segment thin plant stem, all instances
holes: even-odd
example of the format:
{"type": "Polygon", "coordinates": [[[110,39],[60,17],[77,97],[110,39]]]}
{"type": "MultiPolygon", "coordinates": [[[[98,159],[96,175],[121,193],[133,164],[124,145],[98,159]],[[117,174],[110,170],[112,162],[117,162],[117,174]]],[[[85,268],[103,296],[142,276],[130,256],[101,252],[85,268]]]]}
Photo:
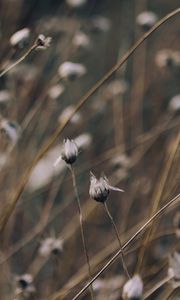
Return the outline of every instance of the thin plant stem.
{"type": "Polygon", "coordinates": [[[4,209],[0,217],[0,234],[2,234],[7,223],[14,210],[15,207],[21,195],[22,194],[27,183],[30,175],[32,171],[38,162],[46,155],[49,150],[59,137],[60,134],[67,125],[74,115],[87,101],[112,75],[114,75],[117,70],[124,64],[140,45],[160,27],[166,22],[168,22],[171,18],[180,13],[180,7],[168,14],[158,22],[147,32],[138,40],[114,66],[89,90],[85,94],[79,101],[70,115],[63,124],[60,125],[49,139],[45,145],[41,148],[39,152],[21,177],[20,182],[18,186],[16,186],[16,191],[11,195],[9,200],[4,209]]]}
{"type": "MultiPolygon", "coordinates": [[[[71,172],[73,184],[74,191],[78,206],[79,219],[80,225],[81,235],[83,246],[83,248],[87,263],[88,267],[89,280],[91,281],[92,277],[91,273],[90,262],[87,247],[85,239],[84,227],[83,220],[81,205],[79,196],[77,188],[76,179],[75,173],[73,167],[71,166],[69,166],[69,168],[71,172]]],[[[91,283],[90,288],[91,299],[94,300],[94,296],[92,284],[91,283]]]]}
{"type": "Polygon", "coordinates": [[[127,248],[140,234],[142,232],[158,217],[168,208],[172,205],[180,201],[180,194],[179,194],[176,196],[167,203],[152,216],[148,221],[144,223],[139,230],[137,230],[135,234],[122,246],[122,249],[118,250],[113,256],[104,266],[92,279],[89,283],[88,283],[76,294],[72,300],[75,300],[79,298],[87,289],[96,279],[100,276],[114,263],[121,253],[122,251],[123,250],[127,248]]]}
{"type": "Polygon", "coordinates": [[[144,296],[144,300],[148,298],[157,290],[161,287],[168,282],[169,282],[169,280],[173,277],[171,276],[166,276],[166,277],[153,286],[150,290],[146,292],[144,296]]]}
{"type": "Polygon", "coordinates": [[[109,210],[106,202],[105,201],[104,205],[107,215],[108,215],[112,225],[113,225],[114,231],[116,236],[118,240],[121,251],[121,256],[123,268],[128,278],[130,279],[131,277],[128,271],[128,270],[125,260],[124,251],[122,249],[122,245],[121,241],[116,225],[112,216],[109,210]]]}
{"type": "Polygon", "coordinates": [[[15,67],[30,55],[37,47],[38,46],[36,42],[29,48],[31,49],[28,49],[26,53],[16,61],[3,70],[0,74],[0,78],[10,71],[12,69],[15,67]]]}

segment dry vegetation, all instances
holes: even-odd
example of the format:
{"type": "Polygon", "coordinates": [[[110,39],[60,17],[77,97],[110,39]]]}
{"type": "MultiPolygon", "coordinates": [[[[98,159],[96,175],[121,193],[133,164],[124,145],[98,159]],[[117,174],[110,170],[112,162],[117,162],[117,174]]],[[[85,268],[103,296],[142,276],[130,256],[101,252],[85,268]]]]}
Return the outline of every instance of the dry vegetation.
{"type": "Polygon", "coordinates": [[[179,167],[180,163],[179,148],[180,136],[179,131],[180,93],[179,86],[180,70],[179,9],[153,32],[149,31],[161,19],[178,8],[179,0],[63,0],[0,0],[0,196],[0,300],[13,300],[32,299],[36,300],[81,299],[108,300],[153,299],[180,299],[180,224],[179,167]],[[74,139],[75,145],[68,144],[68,150],[63,143],[65,138],[74,139]],[[142,42],[131,52],[127,52],[142,37],[142,42]],[[113,191],[114,187],[124,189],[123,193],[113,191]],[[151,11],[151,14],[139,15],[144,11],[151,11]],[[90,178],[93,185],[89,195],[90,178]],[[129,274],[133,279],[127,285],[129,274]],[[88,286],[89,279],[95,282],[88,286]],[[88,272],[88,257],[90,267],[88,272]]]}

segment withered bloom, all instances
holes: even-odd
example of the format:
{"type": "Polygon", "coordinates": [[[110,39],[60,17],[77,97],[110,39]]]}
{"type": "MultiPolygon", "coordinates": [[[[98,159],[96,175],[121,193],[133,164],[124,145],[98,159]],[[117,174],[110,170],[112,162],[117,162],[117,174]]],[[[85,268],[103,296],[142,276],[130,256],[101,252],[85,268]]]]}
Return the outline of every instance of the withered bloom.
{"type": "Polygon", "coordinates": [[[93,173],[91,171],[90,176],[90,184],[89,193],[90,197],[98,202],[104,203],[108,198],[108,196],[110,192],[110,190],[119,191],[119,192],[123,192],[123,190],[112,186],[108,183],[108,179],[104,176],[97,179],[93,173]]]}

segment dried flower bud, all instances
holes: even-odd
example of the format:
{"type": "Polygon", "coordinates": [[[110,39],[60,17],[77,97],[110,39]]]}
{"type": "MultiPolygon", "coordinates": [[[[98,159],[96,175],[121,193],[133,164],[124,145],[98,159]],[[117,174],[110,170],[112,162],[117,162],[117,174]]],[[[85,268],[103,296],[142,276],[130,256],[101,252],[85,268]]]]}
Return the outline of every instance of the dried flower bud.
{"type": "Polygon", "coordinates": [[[52,38],[50,37],[46,37],[42,34],[41,34],[37,37],[36,41],[36,45],[37,45],[36,49],[43,49],[41,50],[47,49],[50,45],[52,38]]]}
{"type": "Polygon", "coordinates": [[[82,76],[86,73],[86,67],[84,65],[77,63],[75,63],[67,61],[60,65],[58,72],[61,78],[64,79],[70,79],[72,80],[78,78],[82,76]]]}
{"type": "Polygon", "coordinates": [[[118,191],[122,192],[124,191],[118,188],[114,187],[113,188],[110,184],[109,186],[108,180],[105,176],[98,179],[96,178],[92,172],[90,174],[90,184],[89,193],[90,197],[98,202],[104,203],[108,198],[109,192],[110,194],[110,190],[118,191]]]}
{"type": "Polygon", "coordinates": [[[175,288],[179,286],[180,286],[180,254],[178,252],[174,252],[172,256],[169,257],[169,266],[168,273],[169,275],[172,279],[172,283],[175,288]]]}
{"type": "Polygon", "coordinates": [[[169,49],[163,49],[158,51],[155,57],[155,61],[158,67],[162,68],[164,67],[175,68],[180,66],[180,52],[169,49]]]}
{"type": "Polygon", "coordinates": [[[136,21],[139,26],[143,28],[142,29],[146,31],[150,29],[154,26],[158,19],[157,15],[154,12],[150,11],[145,11],[141,13],[137,16],[136,21]]]}
{"type": "Polygon", "coordinates": [[[34,293],[35,293],[36,290],[33,284],[33,279],[32,275],[28,274],[24,274],[20,276],[18,276],[16,277],[16,281],[17,287],[15,291],[16,296],[17,295],[21,293],[24,297],[28,297],[34,293]]]}
{"type": "Polygon", "coordinates": [[[123,288],[122,296],[124,300],[138,300],[142,299],[143,289],[143,283],[141,277],[138,275],[134,275],[132,278],[127,281],[123,288]]]}
{"type": "Polygon", "coordinates": [[[21,48],[26,44],[29,39],[30,35],[30,30],[28,28],[24,28],[16,32],[12,35],[10,39],[10,43],[13,47],[18,46],[21,48]]]}
{"type": "Polygon", "coordinates": [[[50,254],[57,255],[63,250],[63,240],[54,238],[49,237],[51,238],[47,238],[41,242],[41,247],[40,245],[39,252],[40,256],[44,257],[48,257],[50,254]]]}
{"type": "Polygon", "coordinates": [[[64,160],[66,163],[71,165],[72,164],[76,161],[78,154],[78,148],[76,144],[73,140],[66,139],[64,140],[63,151],[61,153],[60,157],[57,159],[54,165],[56,166],[61,160],[64,160]]]}

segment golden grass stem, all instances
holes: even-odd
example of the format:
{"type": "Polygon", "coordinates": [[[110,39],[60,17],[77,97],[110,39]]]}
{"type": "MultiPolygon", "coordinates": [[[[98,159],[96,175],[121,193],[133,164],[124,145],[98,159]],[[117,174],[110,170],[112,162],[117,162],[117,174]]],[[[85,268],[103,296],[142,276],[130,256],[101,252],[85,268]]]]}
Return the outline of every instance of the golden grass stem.
{"type": "MultiPolygon", "coordinates": [[[[84,253],[86,258],[88,269],[89,280],[91,281],[92,277],[91,272],[90,261],[88,253],[87,244],[86,246],[85,236],[84,227],[82,211],[81,206],[79,195],[77,188],[76,179],[75,173],[73,168],[70,164],[69,168],[71,172],[73,184],[74,191],[78,206],[79,220],[80,225],[81,235],[83,246],[84,253]]],[[[88,287],[90,288],[91,299],[94,300],[94,296],[92,284],[88,287]]]]}

